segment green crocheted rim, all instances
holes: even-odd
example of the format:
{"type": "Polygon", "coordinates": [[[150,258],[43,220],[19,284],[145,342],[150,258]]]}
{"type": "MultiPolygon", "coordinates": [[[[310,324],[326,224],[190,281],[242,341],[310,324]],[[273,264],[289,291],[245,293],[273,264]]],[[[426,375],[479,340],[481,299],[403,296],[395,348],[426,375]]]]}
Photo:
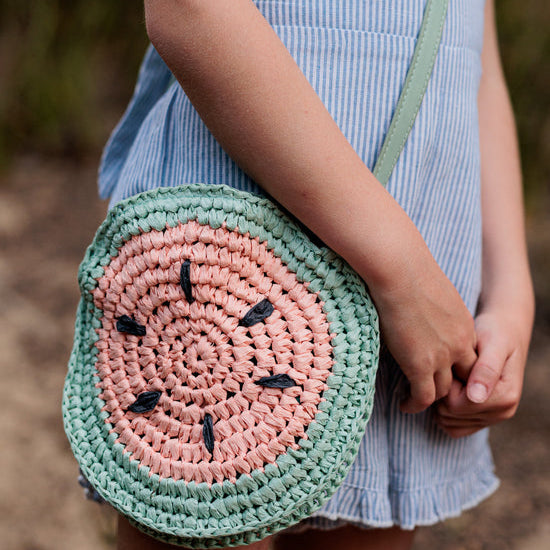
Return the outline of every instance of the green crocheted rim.
{"type": "Polygon", "coordinates": [[[328,248],[315,245],[295,223],[268,199],[221,185],[190,184],[172,188],[162,188],[136,195],[113,208],[99,229],[80,266],[79,281],[82,295],[77,314],[74,344],[63,394],[63,415],[65,430],[80,467],[101,496],[144,531],[166,542],[196,548],[211,548],[250,544],[300,521],[321,507],[341,484],[356,454],[372,409],[379,348],[378,318],[374,307],[359,276],[338,256],[328,248]],[[110,414],[102,410],[105,403],[100,399],[95,369],[97,332],[102,312],[95,307],[91,294],[111,260],[126,241],[139,233],[173,227],[191,220],[218,229],[224,222],[227,228],[258,238],[293,271],[301,282],[308,282],[311,292],[319,292],[331,331],[334,363],[317,415],[307,429],[308,440],[300,440],[300,449],[290,449],[262,471],[256,469],[249,475],[242,475],[234,482],[213,483],[211,490],[206,484],[161,478],[129,457],[106,421],[110,414]]]}

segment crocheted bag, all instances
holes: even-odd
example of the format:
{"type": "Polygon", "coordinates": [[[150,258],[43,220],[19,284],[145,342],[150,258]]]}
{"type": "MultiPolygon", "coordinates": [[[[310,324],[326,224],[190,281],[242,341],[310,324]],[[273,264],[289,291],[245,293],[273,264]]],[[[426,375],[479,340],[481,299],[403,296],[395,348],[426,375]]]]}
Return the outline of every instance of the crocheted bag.
{"type": "MultiPolygon", "coordinates": [[[[268,199],[223,186],[195,184],[144,192],[115,206],[100,227],[80,266],[79,280],[82,296],[77,313],[75,339],[62,401],[65,430],[81,469],[98,493],[144,532],[167,542],[199,549],[249,544],[296,523],[321,507],[340,486],[355,456],[372,408],[379,343],[377,314],[360,277],[333,251],[309,238],[306,232],[268,199]]],[[[415,107],[400,102],[374,173],[386,180],[407,137],[399,127],[416,115],[426,84],[415,107]]],[[[410,90],[426,69],[426,55],[433,61],[437,47],[427,53],[417,46],[404,90],[410,90]]],[[[419,40],[434,27],[434,16],[442,24],[445,14],[432,6],[438,1],[429,0],[419,40]]]]}
{"type": "Polygon", "coordinates": [[[164,188],[138,195],[112,209],[86,254],[78,276],[83,294],[78,313],[75,343],[65,389],[64,414],[69,439],[82,470],[99,494],[124,514],[161,539],[194,547],[211,547],[250,543],[298,521],[320,507],[339,485],[353,460],[371,410],[378,348],[377,316],[360,278],[330,249],[317,247],[302,230],[268,200],[224,186],[190,185],[172,189],[164,188]]]}

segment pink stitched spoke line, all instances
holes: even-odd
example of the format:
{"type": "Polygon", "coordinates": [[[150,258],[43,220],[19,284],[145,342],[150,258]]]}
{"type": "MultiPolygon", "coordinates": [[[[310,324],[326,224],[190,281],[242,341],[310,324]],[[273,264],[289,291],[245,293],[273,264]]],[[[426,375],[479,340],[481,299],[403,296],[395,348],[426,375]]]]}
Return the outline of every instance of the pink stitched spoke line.
{"type": "Polygon", "coordinates": [[[306,438],[306,429],[317,412],[333,364],[328,323],[317,295],[310,292],[281,261],[259,241],[223,228],[214,230],[193,221],[161,232],[154,231],[136,236],[126,243],[107,267],[94,292],[94,302],[104,313],[97,343],[98,352],[96,365],[109,422],[130,456],[163,477],[210,483],[231,479],[271,463],[289,447],[298,448],[297,439],[306,438]],[[260,386],[253,381],[273,375],[288,375],[297,385],[281,389],[260,386]],[[249,327],[239,326],[239,322],[257,304],[267,300],[267,312],[249,327]],[[132,322],[146,327],[145,335],[120,332],[120,316],[128,316],[132,322]],[[141,396],[144,403],[151,403],[152,410],[138,413],[127,410],[141,396]],[[212,453],[207,449],[204,439],[205,414],[214,438],[212,453]],[[181,285],[182,273],[190,279],[181,285]]]}

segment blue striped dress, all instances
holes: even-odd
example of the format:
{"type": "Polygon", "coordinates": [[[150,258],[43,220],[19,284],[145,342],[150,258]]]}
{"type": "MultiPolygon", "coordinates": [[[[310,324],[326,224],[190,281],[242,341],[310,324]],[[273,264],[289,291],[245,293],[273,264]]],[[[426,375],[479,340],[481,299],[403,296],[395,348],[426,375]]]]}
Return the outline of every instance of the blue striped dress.
{"type": "MultiPolygon", "coordinates": [[[[471,312],[475,312],[481,285],[480,159],[477,107],[477,92],[480,79],[484,0],[451,0],[438,57],[419,115],[387,186],[418,228],[440,266],[455,285],[471,312]]],[[[486,430],[456,441],[447,437],[435,426],[431,410],[414,416],[399,413],[399,402],[406,389],[406,380],[389,354],[382,354],[374,410],[356,460],[342,486],[324,507],[303,522],[305,527],[332,528],[345,522],[367,527],[399,526],[408,529],[441,521],[477,504],[497,488],[486,430]]],[[[280,37],[352,146],[368,167],[372,169],[390,123],[414,49],[426,0],[255,0],[255,4],[280,37]]],[[[148,48],[132,100],[104,150],[99,177],[100,194],[113,204],[137,193],[157,187],[195,182],[220,183],[261,194],[259,186],[240,170],[214,139],[153,47],[148,48]]]]}

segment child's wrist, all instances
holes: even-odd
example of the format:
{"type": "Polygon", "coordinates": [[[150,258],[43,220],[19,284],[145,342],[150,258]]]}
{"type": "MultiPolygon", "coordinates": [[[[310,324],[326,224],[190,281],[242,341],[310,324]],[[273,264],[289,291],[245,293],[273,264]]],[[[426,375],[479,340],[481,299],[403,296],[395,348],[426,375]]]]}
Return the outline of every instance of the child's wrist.
{"type": "Polygon", "coordinates": [[[509,333],[514,335],[527,347],[530,341],[534,322],[535,305],[534,296],[529,290],[533,288],[529,286],[520,292],[510,292],[507,294],[496,292],[492,293],[485,301],[480,302],[476,318],[476,325],[483,318],[490,317],[497,319],[501,326],[506,326],[509,333]]]}
{"type": "Polygon", "coordinates": [[[521,281],[517,281],[513,284],[508,284],[494,285],[481,293],[478,309],[478,313],[485,313],[490,312],[502,315],[512,315],[525,324],[532,324],[535,310],[535,297],[531,279],[527,276],[521,281]]]}

